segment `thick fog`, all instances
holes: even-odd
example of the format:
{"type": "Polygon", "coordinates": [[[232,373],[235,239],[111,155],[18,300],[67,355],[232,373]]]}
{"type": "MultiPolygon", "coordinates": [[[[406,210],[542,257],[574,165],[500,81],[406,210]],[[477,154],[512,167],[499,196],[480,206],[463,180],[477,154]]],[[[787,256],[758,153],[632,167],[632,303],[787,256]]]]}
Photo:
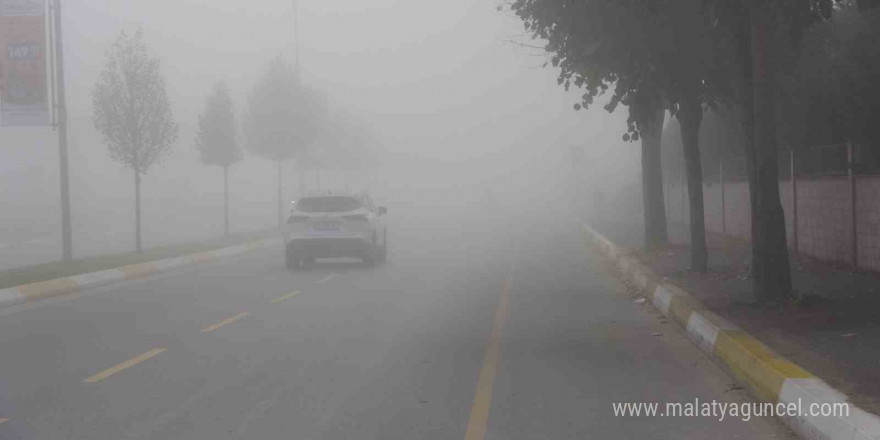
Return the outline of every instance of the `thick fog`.
{"type": "MultiPolygon", "coordinates": [[[[638,187],[638,144],[623,142],[625,111],[609,114],[599,106],[586,112],[572,110],[581,93],[567,93],[556,83],[556,70],[541,67],[547,57],[541,51],[515,45],[511,42],[530,42],[519,19],[490,0],[299,0],[299,58],[303,82],[326,93],[331,113],[342,115],[372,135],[360,169],[321,172],[321,190],[369,190],[379,203],[402,215],[417,208],[442,218],[448,208],[463,212],[477,207],[489,192],[503,205],[523,213],[551,202],[567,204],[566,181],[571,175],[571,147],[585,151],[580,173],[588,187],[611,191],[624,187],[638,187]]],[[[106,59],[105,52],[118,33],[142,28],[149,51],[160,56],[174,115],[180,129],[172,154],[145,175],[142,188],[144,246],[156,246],[222,234],[222,169],[201,164],[194,146],[197,118],[214,83],[224,79],[232,90],[238,114],[244,109],[249,88],[267,63],[280,54],[292,63],[295,58],[293,3],[289,0],[156,0],[132,2],[86,0],[65,3],[63,23],[66,79],[70,129],[70,163],[74,250],[77,255],[132,249],[134,201],[132,171],[111,160],[93,125],[91,94],[106,59]]],[[[15,259],[57,259],[60,239],[60,221],[57,134],[50,128],[2,128],[0,138],[0,254],[26,241],[38,256],[18,252],[15,259]]],[[[230,168],[230,221],[232,232],[255,230],[276,225],[275,164],[247,153],[244,160],[230,168]]],[[[284,199],[293,200],[300,191],[297,163],[289,160],[284,166],[284,199]]],[[[306,180],[311,191],[317,188],[319,175],[309,170],[306,180]]]]}

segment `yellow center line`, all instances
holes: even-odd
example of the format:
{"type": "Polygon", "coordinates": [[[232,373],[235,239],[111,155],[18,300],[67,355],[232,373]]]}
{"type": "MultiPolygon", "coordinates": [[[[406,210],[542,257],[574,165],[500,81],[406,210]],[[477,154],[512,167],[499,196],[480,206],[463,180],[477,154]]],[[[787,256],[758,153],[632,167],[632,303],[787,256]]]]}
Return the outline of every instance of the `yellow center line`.
{"type": "Polygon", "coordinates": [[[212,332],[226,325],[234,322],[249,315],[247,312],[243,312],[236,315],[219,322],[213,325],[206,327],[201,330],[202,333],[212,332]]]}
{"type": "Polygon", "coordinates": [[[110,376],[135,365],[151,358],[165,351],[167,348],[156,348],[125,361],[86,379],[82,382],[94,383],[102,380],[110,376]]]}
{"type": "Polygon", "coordinates": [[[480,372],[474,400],[464,440],[483,440],[486,431],[493,391],[494,380],[500,360],[502,332],[504,324],[509,313],[510,301],[510,277],[504,283],[501,298],[495,312],[492,330],[486,349],[482,367],[480,372]]]}
{"type": "Polygon", "coordinates": [[[292,292],[275,298],[271,300],[271,303],[275,303],[291,298],[300,294],[300,290],[296,290],[292,292]]]}

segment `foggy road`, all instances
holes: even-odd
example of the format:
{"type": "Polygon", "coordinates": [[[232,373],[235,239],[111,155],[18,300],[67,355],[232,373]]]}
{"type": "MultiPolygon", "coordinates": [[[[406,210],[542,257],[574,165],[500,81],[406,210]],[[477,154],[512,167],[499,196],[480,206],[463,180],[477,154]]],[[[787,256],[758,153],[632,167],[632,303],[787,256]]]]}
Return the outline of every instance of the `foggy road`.
{"type": "Polygon", "coordinates": [[[773,419],[717,420],[709,418],[614,417],[612,402],[749,401],[724,373],[687,340],[683,333],[631,299],[597,256],[586,252],[576,222],[524,224],[500,231],[488,222],[429,227],[392,223],[390,263],[370,269],[341,260],[320,261],[315,268],[292,274],[283,268],[281,247],[239,258],[0,312],[0,421],[0,439],[336,439],[717,438],[787,438],[787,431],[773,419]]]}

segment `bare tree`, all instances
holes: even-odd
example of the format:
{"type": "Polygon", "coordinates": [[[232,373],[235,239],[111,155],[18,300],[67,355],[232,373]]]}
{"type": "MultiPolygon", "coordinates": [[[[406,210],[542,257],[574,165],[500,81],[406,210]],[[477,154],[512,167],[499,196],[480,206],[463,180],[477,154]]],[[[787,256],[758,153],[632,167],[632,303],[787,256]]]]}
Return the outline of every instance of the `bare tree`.
{"type": "Polygon", "coordinates": [[[162,160],[170,151],[177,138],[178,128],[173,118],[166,91],[165,82],[160,72],[160,60],[150,55],[143,40],[143,32],[139,30],[131,36],[122,31],[107,52],[107,62],[93,91],[93,122],[108,147],[110,158],[134,170],[135,184],[135,226],[136,252],[142,252],[140,200],[140,178],[152,165],[162,160]]]}
{"type": "Polygon", "coordinates": [[[278,181],[278,220],[279,226],[283,223],[282,178],[282,162],[302,153],[316,138],[321,115],[320,100],[316,93],[303,86],[295,70],[280,57],[272,61],[254,85],[249,97],[247,113],[244,118],[244,130],[248,148],[259,156],[276,162],[278,181]]]}
{"type": "Polygon", "coordinates": [[[224,234],[229,235],[229,195],[228,176],[230,166],[242,159],[242,152],[236,138],[236,126],[234,106],[229,90],[224,82],[219,82],[207,98],[204,112],[199,117],[196,142],[196,148],[200,154],[201,161],[207,165],[216,165],[222,167],[223,171],[224,193],[224,234]]]}

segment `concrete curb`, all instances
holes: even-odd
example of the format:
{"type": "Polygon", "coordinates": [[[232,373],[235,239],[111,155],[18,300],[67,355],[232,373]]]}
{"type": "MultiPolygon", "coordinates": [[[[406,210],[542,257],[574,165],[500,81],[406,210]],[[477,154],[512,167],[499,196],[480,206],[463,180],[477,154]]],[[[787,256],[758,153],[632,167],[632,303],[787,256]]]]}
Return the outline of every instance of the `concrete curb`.
{"type": "Polygon", "coordinates": [[[105,270],[0,289],[0,309],[20,304],[73,293],[116,282],[140,278],[164,271],[170,270],[193,264],[213,261],[258,249],[272,246],[282,242],[282,238],[272,238],[240,245],[222,248],[216,250],[180,256],[166,259],[134,264],[105,270]]]}
{"type": "Polygon", "coordinates": [[[625,277],[641,290],[647,299],[667,317],[685,329],[694,343],[723,367],[759,401],[773,404],[796,405],[798,415],[779,417],[783,422],[802,437],[811,440],[880,440],[880,417],[865,411],[850,403],[848,416],[810,416],[811,408],[821,408],[825,405],[843,404],[849,401],[848,397],[799,366],[782,357],[738,327],[706,309],[701,302],[685,291],[671,284],[661,282],[659,277],[635,259],[626,255],[620,248],[586,224],[581,225],[589,240],[597,245],[618,267],[625,277]]]}

